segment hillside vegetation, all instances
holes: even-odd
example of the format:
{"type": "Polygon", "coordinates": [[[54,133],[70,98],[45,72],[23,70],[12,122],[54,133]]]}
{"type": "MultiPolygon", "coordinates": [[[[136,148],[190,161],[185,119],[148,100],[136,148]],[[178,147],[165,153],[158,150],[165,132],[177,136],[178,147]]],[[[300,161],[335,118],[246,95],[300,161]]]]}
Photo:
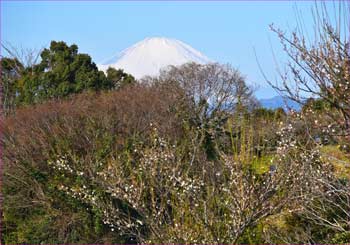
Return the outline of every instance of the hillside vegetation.
{"type": "Polygon", "coordinates": [[[216,243],[243,244],[280,243],[350,243],[350,61],[349,42],[327,22],[319,22],[323,26],[318,43],[309,46],[298,32],[290,37],[273,27],[290,58],[288,75],[293,79],[293,88],[282,73],[281,84],[270,84],[290,99],[302,104],[300,111],[285,111],[281,108],[273,110],[261,108],[243,75],[230,65],[189,63],[164,69],[159,76],[146,77],[139,82],[123,71],[111,68],[105,73],[98,70],[88,54],[79,54],[77,46],[55,41],[40,53],[40,62],[34,63],[14,57],[1,57],[1,75],[3,116],[1,120],[3,173],[1,184],[2,204],[1,244],[109,243],[216,243]]]}

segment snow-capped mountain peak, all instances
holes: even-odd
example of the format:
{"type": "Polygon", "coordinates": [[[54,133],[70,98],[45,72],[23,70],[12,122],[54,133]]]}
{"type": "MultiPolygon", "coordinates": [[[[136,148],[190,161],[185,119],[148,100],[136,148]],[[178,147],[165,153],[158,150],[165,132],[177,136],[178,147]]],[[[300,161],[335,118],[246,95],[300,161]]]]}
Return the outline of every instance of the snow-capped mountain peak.
{"type": "Polygon", "coordinates": [[[109,67],[113,67],[117,69],[121,68],[126,72],[131,74],[138,79],[148,75],[158,75],[160,70],[170,65],[181,65],[185,63],[192,62],[203,64],[211,62],[211,60],[200,52],[196,50],[189,45],[179,40],[161,37],[151,37],[143,40],[124,50],[118,55],[98,66],[101,70],[105,70],[109,67]]]}

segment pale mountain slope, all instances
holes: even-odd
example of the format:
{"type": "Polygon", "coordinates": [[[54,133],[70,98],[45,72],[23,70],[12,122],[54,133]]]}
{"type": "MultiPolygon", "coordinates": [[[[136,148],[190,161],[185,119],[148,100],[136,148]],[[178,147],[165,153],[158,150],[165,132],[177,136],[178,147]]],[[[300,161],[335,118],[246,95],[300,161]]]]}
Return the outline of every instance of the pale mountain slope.
{"type": "Polygon", "coordinates": [[[106,62],[102,65],[99,65],[99,69],[106,71],[108,67],[113,67],[117,69],[121,68],[126,72],[131,74],[138,79],[148,75],[158,75],[160,70],[170,65],[179,65],[190,62],[195,62],[201,64],[209,63],[211,60],[200,52],[188,45],[178,40],[160,37],[155,37],[151,38],[147,38],[124,50],[117,56],[106,62]]]}

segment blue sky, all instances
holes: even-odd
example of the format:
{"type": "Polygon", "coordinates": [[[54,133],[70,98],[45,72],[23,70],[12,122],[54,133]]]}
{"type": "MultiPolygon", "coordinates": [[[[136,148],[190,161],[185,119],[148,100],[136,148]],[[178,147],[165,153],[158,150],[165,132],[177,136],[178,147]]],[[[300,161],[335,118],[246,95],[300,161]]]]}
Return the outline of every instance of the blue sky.
{"type": "Polygon", "coordinates": [[[166,2],[155,1],[151,2],[139,1],[126,2],[114,1],[95,2],[41,1],[32,2],[28,1],[1,1],[1,42],[8,42],[17,47],[41,49],[48,46],[51,40],[62,40],[70,44],[74,43],[78,45],[80,52],[90,54],[95,62],[99,63],[135,43],[147,37],[160,36],[175,38],[185,42],[214,60],[223,63],[229,63],[238,68],[247,78],[248,82],[258,87],[256,94],[258,98],[267,98],[273,96],[274,92],[266,83],[259,70],[254,53],[255,48],[260,63],[268,77],[272,79],[277,78],[272,48],[277,59],[283,67],[284,56],[277,38],[269,29],[269,24],[273,23],[282,29],[291,32],[296,26],[296,8],[303,13],[304,22],[308,25],[312,25],[311,7],[314,1],[297,2],[289,1],[241,1],[201,2],[197,1],[189,2],[182,1],[166,2]]]}

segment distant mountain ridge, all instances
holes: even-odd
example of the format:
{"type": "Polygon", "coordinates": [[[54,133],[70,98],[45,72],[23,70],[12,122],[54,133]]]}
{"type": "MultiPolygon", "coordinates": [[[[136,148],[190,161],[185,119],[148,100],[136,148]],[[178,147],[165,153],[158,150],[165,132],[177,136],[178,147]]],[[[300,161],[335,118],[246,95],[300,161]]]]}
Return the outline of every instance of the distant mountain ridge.
{"type": "Polygon", "coordinates": [[[301,109],[301,105],[298,103],[290,99],[282,97],[283,96],[274,96],[274,97],[266,99],[260,99],[259,101],[262,107],[269,109],[276,109],[280,107],[284,109],[284,110],[288,110],[291,109],[299,111],[301,109]]]}

